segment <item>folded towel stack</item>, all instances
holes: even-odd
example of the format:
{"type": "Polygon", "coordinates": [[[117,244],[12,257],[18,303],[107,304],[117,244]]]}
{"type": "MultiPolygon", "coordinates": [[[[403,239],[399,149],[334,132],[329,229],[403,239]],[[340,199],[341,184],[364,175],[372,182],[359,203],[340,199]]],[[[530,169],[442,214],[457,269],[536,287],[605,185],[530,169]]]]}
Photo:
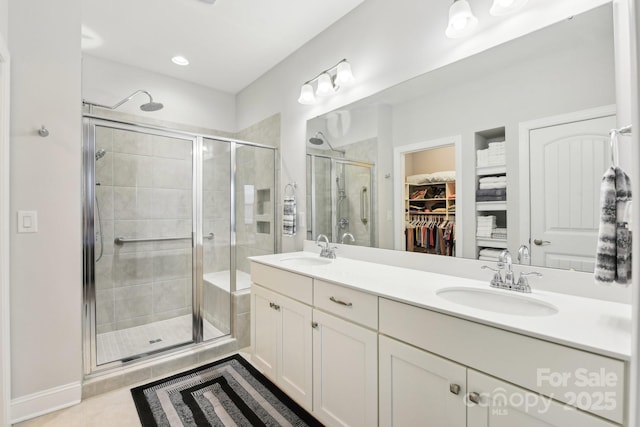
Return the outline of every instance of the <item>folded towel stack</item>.
{"type": "Polygon", "coordinates": [[[499,256],[503,249],[488,248],[484,248],[479,251],[479,255],[478,259],[480,260],[489,261],[493,261],[498,262],[499,260],[499,256]]]}
{"type": "Polygon", "coordinates": [[[493,231],[496,227],[496,216],[492,215],[486,216],[477,216],[477,229],[476,233],[477,237],[491,238],[493,231]]]}
{"type": "Polygon", "coordinates": [[[491,176],[483,177],[479,179],[479,189],[483,190],[490,189],[505,189],[507,186],[507,178],[504,174],[499,176],[491,176]]]}
{"type": "Polygon", "coordinates": [[[477,150],[477,167],[500,166],[506,164],[506,148],[505,141],[498,142],[490,142],[487,149],[481,150],[477,150]]]}
{"type": "Polygon", "coordinates": [[[506,240],[507,238],[507,228],[494,228],[492,232],[491,237],[493,239],[497,239],[506,240]]]}

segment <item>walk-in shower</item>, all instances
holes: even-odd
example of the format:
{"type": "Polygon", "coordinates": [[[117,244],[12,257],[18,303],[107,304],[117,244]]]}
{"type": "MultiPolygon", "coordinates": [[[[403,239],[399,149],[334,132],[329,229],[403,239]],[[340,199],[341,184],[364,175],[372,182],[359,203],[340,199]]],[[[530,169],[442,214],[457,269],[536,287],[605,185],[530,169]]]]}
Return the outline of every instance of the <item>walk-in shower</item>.
{"type": "Polygon", "coordinates": [[[85,374],[96,372],[161,352],[234,334],[233,299],[249,285],[248,256],[275,252],[275,149],[256,144],[104,119],[88,114],[84,119],[84,206],[85,336],[85,374]]]}
{"type": "MultiPolygon", "coordinates": [[[[307,154],[307,198],[308,202],[307,209],[310,214],[310,220],[308,224],[308,239],[315,240],[319,234],[327,235],[332,242],[341,243],[354,243],[360,246],[374,246],[374,229],[375,223],[372,217],[374,198],[374,165],[369,163],[353,161],[324,155],[307,154]]],[[[345,152],[331,148],[332,151],[345,152]]]]}

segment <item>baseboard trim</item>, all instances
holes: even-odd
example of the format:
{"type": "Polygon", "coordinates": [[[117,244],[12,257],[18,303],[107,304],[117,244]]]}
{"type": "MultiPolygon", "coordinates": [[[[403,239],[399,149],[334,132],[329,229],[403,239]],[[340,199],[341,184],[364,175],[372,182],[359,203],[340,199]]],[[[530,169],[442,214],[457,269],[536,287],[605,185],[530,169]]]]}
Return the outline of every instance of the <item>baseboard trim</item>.
{"type": "Polygon", "coordinates": [[[82,386],[81,382],[76,382],[57,387],[11,400],[11,422],[16,423],[78,404],[81,400],[82,386]]]}

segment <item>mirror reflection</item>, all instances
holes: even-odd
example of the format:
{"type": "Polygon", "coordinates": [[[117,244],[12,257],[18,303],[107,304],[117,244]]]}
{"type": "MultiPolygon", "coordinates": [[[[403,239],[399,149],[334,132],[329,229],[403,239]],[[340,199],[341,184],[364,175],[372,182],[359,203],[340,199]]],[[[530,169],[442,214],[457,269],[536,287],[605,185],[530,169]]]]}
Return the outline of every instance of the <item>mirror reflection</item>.
{"type": "Polygon", "coordinates": [[[608,4],[421,76],[307,122],[307,238],[312,240],[324,233],[333,242],[495,261],[499,252],[507,248],[520,263],[593,272],[597,233],[600,179],[610,160],[608,131],[616,125],[612,6],[608,4]]]}

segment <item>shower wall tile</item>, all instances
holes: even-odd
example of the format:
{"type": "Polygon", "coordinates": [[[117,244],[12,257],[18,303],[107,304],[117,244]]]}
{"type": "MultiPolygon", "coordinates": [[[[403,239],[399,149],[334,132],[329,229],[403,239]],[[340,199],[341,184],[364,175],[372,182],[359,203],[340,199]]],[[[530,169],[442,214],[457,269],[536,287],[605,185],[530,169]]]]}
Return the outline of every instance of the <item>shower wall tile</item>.
{"type": "Polygon", "coordinates": [[[159,158],[153,159],[153,188],[178,189],[192,189],[193,183],[192,162],[189,160],[182,160],[159,158]]]}
{"type": "Polygon", "coordinates": [[[182,309],[190,304],[191,296],[191,288],[192,284],[190,280],[184,279],[179,279],[163,282],[157,282],[153,284],[153,312],[156,314],[163,312],[182,309]]]}
{"type": "MultiPolygon", "coordinates": [[[[153,290],[151,282],[146,284],[136,285],[124,287],[117,287],[113,289],[113,297],[116,302],[122,301],[131,298],[142,299],[142,298],[146,299],[151,298],[153,290]]],[[[135,317],[133,316],[126,316],[129,317],[135,317]]]]}
{"type": "MultiPolygon", "coordinates": [[[[103,256],[108,255],[114,255],[114,220],[102,220],[102,234],[103,256]]],[[[100,231],[100,226],[94,230],[96,230],[95,248],[95,252],[96,258],[100,251],[100,239],[99,235],[100,231]]]]}
{"type": "MultiPolygon", "coordinates": [[[[115,307],[115,318],[118,323],[122,323],[124,321],[136,321],[133,319],[138,319],[142,317],[150,316],[152,313],[152,303],[150,295],[142,297],[126,296],[126,299],[119,300],[115,307]]],[[[138,325],[145,323],[138,323],[138,325]]]]}
{"type": "Polygon", "coordinates": [[[151,322],[156,322],[164,320],[173,319],[181,316],[188,315],[192,315],[192,309],[190,304],[188,307],[183,307],[179,309],[154,313],[151,318],[151,322]]]}
{"type": "Polygon", "coordinates": [[[153,155],[153,136],[148,134],[117,129],[113,129],[113,152],[143,155],[149,156],[153,155]]]}
{"type": "MultiPolygon", "coordinates": [[[[105,186],[101,185],[96,187],[96,195],[100,209],[100,213],[103,220],[109,220],[114,219],[114,195],[112,186],[105,186]]],[[[95,214],[97,219],[97,209],[95,209],[95,214]]]]}
{"type": "Polygon", "coordinates": [[[153,141],[153,156],[156,157],[186,160],[191,160],[192,154],[192,141],[168,137],[156,136],[153,141]]]}
{"type": "MultiPolygon", "coordinates": [[[[156,220],[152,222],[153,236],[170,238],[175,237],[190,237],[192,234],[192,220],[185,220],[171,219],[169,220],[156,220]]],[[[189,239],[168,241],[153,242],[153,250],[188,249],[192,247],[192,242],[190,238],[189,239]]]]}
{"type": "Polygon", "coordinates": [[[108,152],[113,151],[113,129],[108,127],[100,126],[99,125],[95,127],[95,131],[96,151],[100,149],[104,149],[108,152]]]}
{"type": "Polygon", "coordinates": [[[123,320],[118,320],[116,323],[116,330],[126,329],[147,324],[153,322],[153,317],[149,315],[144,315],[146,316],[137,317],[129,319],[123,320]]]}
{"type": "Polygon", "coordinates": [[[95,281],[97,291],[98,290],[114,288],[113,271],[114,255],[104,255],[95,265],[95,281]]]}
{"type": "Polygon", "coordinates": [[[152,202],[153,190],[150,189],[130,187],[114,187],[114,218],[120,220],[137,220],[151,218],[152,210],[152,202]]]}
{"type": "MultiPolygon", "coordinates": [[[[113,162],[114,152],[106,151],[105,155],[99,160],[95,160],[95,183],[104,186],[113,185],[113,162]]],[[[96,153],[100,148],[107,150],[106,148],[102,147],[96,147],[96,153]]]]}
{"type": "Polygon", "coordinates": [[[160,281],[190,276],[191,272],[191,251],[183,250],[177,250],[173,251],[158,251],[154,253],[153,261],[154,280],[160,281]]]}
{"type": "Polygon", "coordinates": [[[104,290],[96,290],[96,300],[102,303],[96,305],[96,325],[112,324],[115,320],[114,309],[114,294],[113,289],[108,289],[104,290]]]}
{"type": "Polygon", "coordinates": [[[113,183],[115,186],[128,187],[151,187],[153,180],[153,159],[147,156],[113,153],[113,169],[118,172],[113,176],[113,183]]]}
{"type": "Polygon", "coordinates": [[[162,189],[154,189],[152,199],[152,218],[157,219],[190,219],[192,216],[192,190],[162,189]]]}
{"type": "Polygon", "coordinates": [[[130,253],[116,254],[113,265],[114,267],[114,287],[120,287],[124,286],[151,282],[153,277],[154,255],[143,251],[142,253],[130,253]]]}

